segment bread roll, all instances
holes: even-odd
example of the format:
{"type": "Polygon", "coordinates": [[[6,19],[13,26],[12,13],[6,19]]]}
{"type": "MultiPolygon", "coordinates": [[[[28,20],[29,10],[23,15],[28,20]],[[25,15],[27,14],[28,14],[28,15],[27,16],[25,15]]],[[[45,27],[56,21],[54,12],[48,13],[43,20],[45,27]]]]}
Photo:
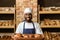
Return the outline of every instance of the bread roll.
{"type": "Polygon", "coordinates": [[[34,35],[33,34],[29,34],[29,38],[34,38],[34,35]]]}
{"type": "Polygon", "coordinates": [[[21,35],[24,37],[22,38],[28,38],[28,35],[26,34],[21,35]]]}
{"type": "Polygon", "coordinates": [[[34,38],[40,38],[40,35],[38,34],[33,35],[36,37],[34,38]]]}

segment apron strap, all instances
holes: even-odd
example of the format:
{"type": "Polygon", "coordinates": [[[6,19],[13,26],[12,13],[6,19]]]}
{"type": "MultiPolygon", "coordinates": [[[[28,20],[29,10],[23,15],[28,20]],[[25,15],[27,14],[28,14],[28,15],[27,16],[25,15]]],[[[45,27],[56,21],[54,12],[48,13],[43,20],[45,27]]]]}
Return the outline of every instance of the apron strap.
{"type": "Polygon", "coordinates": [[[33,22],[32,23],[35,30],[35,26],[33,22]]]}
{"type": "Polygon", "coordinates": [[[25,29],[25,22],[24,20],[23,29],[25,29]]]}
{"type": "Polygon", "coordinates": [[[32,23],[36,34],[36,31],[34,23],[32,21],[32,23]]]}

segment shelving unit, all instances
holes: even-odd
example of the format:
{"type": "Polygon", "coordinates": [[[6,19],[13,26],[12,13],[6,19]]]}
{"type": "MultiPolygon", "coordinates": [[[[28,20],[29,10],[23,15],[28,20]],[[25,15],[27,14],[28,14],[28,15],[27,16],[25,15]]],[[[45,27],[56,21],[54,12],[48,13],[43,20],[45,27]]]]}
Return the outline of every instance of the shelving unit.
{"type": "MultiPolygon", "coordinates": [[[[1,19],[0,21],[1,22],[0,25],[2,22],[1,21],[5,21],[9,22],[7,21],[12,21],[12,19],[8,19],[8,20],[3,17],[5,17],[9,18],[8,15],[12,16],[13,19],[14,17],[13,21],[14,23],[12,27],[12,25],[8,26],[3,26],[5,25],[0,26],[0,28],[11,28],[15,28],[15,9],[14,7],[0,7],[0,16],[2,20],[1,19]],[[2,15],[2,16],[1,17],[1,15],[2,15]],[[2,19],[2,18],[3,18],[4,19],[2,19]],[[13,26],[14,26],[14,27],[13,27],[13,26]]],[[[5,23],[6,23],[7,22],[5,22],[5,23]]]]}
{"type": "MultiPolygon", "coordinates": [[[[40,16],[42,13],[42,15],[44,14],[48,15],[47,14],[51,15],[49,14],[59,14],[60,16],[60,11],[39,11],[40,16]]],[[[60,28],[60,25],[49,25],[51,26],[47,25],[43,25],[43,22],[42,25],[40,23],[42,29],[43,28],[60,28]]]]}
{"type": "MultiPolygon", "coordinates": [[[[11,35],[14,35],[14,32],[15,32],[15,7],[0,7],[0,9],[5,9],[5,10],[3,10],[2,11],[0,10],[0,29],[1,31],[0,32],[2,32],[2,35],[1,36],[3,35],[10,35],[11,34],[11,35]],[[10,9],[9,9],[10,8],[10,9]],[[12,30],[11,29],[12,29],[12,30]],[[7,31],[6,31],[7,30],[7,31]],[[11,30],[11,31],[10,31],[11,30]],[[6,31],[6,32],[5,31],[6,31]],[[7,33],[6,33],[7,32],[7,33]]],[[[0,34],[1,34],[1,33],[0,34]]]]}
{"type": "Polygon", "coordinates": [[[6,35],[10,35],[10,36],[14,34],[15,30],[15,6],[16,0],[0,0],[0,33],[1,35],[0,36],[4,35],[2,36],[6,35]]]}
{"type": "Polygon", "coordinates": [[[50,19],[49,21],[50,21],[50,23],[53,23],[53,22],[51,22],[51,20],[56,20],[57,17],[57,20],[60,20],[60,16],[59,15],[60,15],[60,10],[57,11],[55,10],[55,11],[51,10],[49,7],[53,7],[54,3],[56,4],[55,7],[57,8],[57,7],[60,7],[60,6],[57,6],[57,4],[59,0],[55,0],[55,1],[58,1],[56,3],[55,2],[51,2],[52,0],[47,0],[45,1],[45,0],[38,0],[38,3],[39,5],[38,5],[38,11],[39,11],[39,14],[38,14],[39,16],[38,16],[39,19],[38,20],[39,23],[40,23],[40,26],[42,29],[44,33],[45,31],[53,33],[53,32],[58,33],[59,32],[60,33],[59,29],[60,29],[60,24],[58,23],[58,25],[55,25],[55,24],[51,25],[49,24],[49,25],[46,25],[46,24],[44,25],[44,22],[46,23],[46,22],[48,22],[47,24],[49,23],[48,20],[47,21],[45,21],[45,19],[50,19]],[[46,10],[44,8],[48,8],[46,10]],[[41,21],[44,21],[44,22],[41,21]],[[41,16],[43,16],[41,17],[41,16]],[[51,2],[51,3],[50,3],[51,2]],[[50,4],[49,3],[50,3],[50,4]],[[52,3],[53,3],[53,4],[52,3]],[[43,10],[44,9],[44,10],[43,10]],[[50,10],[49,9],[50,9],[50,10]],[[45,10],[45,11],[44,11],[45,10]],[[55,18],[54,17],[55,17],[55,18]],[[54,19],[53,18],[54,18],[54,19]]]}

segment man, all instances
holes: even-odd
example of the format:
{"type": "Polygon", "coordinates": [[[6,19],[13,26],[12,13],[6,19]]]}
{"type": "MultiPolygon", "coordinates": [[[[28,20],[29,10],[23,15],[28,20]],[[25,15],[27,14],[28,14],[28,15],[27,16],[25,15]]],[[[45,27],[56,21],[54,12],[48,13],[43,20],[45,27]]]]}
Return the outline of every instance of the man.
{"type": "Polygon", "coordinates": [[[43,37],[44,37],[43,33],[38,23],[32,21],[32,9],[30,8],[26,8],[24,11],[24,16],[25,20],[19,24],[16,30],[16,33],[15,38],[19,36],[16,35],[23,34],[36,34],[37,37],[40,33],[42,38],[43,37]]]}

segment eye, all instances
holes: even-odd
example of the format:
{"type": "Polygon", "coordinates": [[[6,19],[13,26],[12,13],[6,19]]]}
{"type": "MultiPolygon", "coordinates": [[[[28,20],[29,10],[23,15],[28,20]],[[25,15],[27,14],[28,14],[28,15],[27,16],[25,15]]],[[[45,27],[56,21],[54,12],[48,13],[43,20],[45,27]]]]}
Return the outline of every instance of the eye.
{"type": "Polygon", "coordinates": [[[27,15],[29,14],[24,14],[27,15]]]}

